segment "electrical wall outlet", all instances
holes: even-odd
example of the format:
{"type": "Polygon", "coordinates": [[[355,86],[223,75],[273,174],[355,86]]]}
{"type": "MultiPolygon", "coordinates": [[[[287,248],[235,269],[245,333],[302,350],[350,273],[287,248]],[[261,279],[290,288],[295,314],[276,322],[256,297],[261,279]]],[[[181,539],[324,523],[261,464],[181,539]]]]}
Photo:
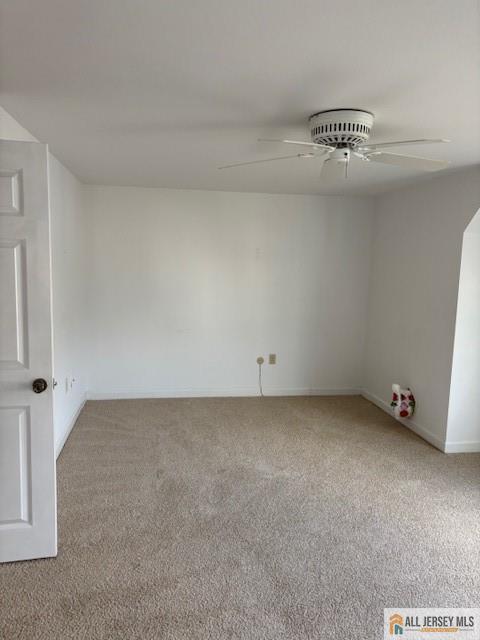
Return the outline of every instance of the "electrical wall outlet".
{"type": "Polygon", "coordinates": [[[262,365],[264,362],[264,358],[262,356],[258,356],[260,357],[257,357],[256,361],[258,365],[262,365]]]}
{"type": "Polygon", "coordinates": [[[269,361],[268,359],[269,365],[275,365],[276,363],[276,354],[269,354],[269,361]]]}

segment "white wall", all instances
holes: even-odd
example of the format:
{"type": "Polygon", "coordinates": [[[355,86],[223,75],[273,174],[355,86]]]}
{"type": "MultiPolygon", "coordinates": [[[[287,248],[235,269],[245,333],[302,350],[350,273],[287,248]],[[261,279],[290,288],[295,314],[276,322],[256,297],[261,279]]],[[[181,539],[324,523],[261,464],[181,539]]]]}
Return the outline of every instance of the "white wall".
{"type": "Polygon", "coordinates": [[[456,323],[447,432],[447,451],[480,450],[480,403],[479,399],[480,377],[480,210],[464,232],[456,323]]]}
{"type": "Polygon", "coordinates": [[[0,139],[19,141],[38,142],[38,140],[9,114],[4,108],[0,106],[0,139]]]}
{"type": "Polygon", "coordinates": [[[90,397],[244,394],[257,394],[257,356],[277,353],[278,365],[264,367],[264,388],[266,393],[304,393],[358,389],[361,383],[361,365],[366,317],[366,300],[371,230],[371,200],[358,198],[299,196],[105,187],[86,187],[87,205],[91,220],[90,341],[92,348],[90,384],[90,397]]]}
{"type": "Polygon", "coordinates": [[[88,349],[87,264],[88,255],[87,220],[83,207],[83,185],[63,165],[50,155],[49,160],[49,188],[51,219],[53,302],[54,376],[57,382],[54,395],[54,416],[56,451],[59,452],[86,398],[88,379],[88,349]]]}
{"type": "Polygon", "coordinates": [[[390,401],[392,381],[410,386],[417,398],[417,409],[412,427],[441,449],[445,446],[451,370],[462,241],[463,232],[480,204],[480,170],[476,168],[445,176],[438,176],[424,183],[385,194],[376,200],[366,355],[365,360],[365,389],[369,397],[383,406],[390,401]]]}
{"type": "MultiPolygon", "coordinates": [[[[88,312],[86,301],[87,277],[86,272],[87,250],[87,218],[84,214],[82,185],[53,155],[49,153],[49,185],[51,228],[53,323],[53,337],[54,349],[53,376],[59,382],[53,393],[54,411],[55,446],[58,455],[85,399],[87,388],[87,338],[86,319],[88,312]]],[[[0,107],[0,139],[37,142],[36,138],[13,118],[10,114],[0,107]]]]}

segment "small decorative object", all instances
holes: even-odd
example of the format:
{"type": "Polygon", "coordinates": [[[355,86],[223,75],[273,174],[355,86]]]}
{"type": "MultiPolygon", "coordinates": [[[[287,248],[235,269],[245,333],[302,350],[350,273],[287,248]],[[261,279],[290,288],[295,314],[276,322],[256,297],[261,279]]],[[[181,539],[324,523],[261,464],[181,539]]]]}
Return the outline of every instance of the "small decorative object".
{"type": "Polygon", "coordinates": [[[392,384],[392,392],[393,392],[391,405],[394,414],[396,418],[409,418],[413,415],[415,408],[415,398],[410,388],[402,389],[399,384],[392,384]]]}

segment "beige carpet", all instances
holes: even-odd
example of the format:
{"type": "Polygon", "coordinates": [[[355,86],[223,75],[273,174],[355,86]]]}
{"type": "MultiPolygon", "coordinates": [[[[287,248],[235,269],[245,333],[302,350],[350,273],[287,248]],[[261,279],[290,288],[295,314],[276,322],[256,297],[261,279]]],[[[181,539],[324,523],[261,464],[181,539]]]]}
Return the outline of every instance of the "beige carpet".
{"type": "Polygon", "coordinates": [[[221,640],[382,639],[383,607],[478,606],[480,601],[480,454],[443,455],[369,403],[357,397],[334,398],[192,399],[88,402],[59,460],[59,558],[1,566],[1,640],[28,639],[221,640]]]}

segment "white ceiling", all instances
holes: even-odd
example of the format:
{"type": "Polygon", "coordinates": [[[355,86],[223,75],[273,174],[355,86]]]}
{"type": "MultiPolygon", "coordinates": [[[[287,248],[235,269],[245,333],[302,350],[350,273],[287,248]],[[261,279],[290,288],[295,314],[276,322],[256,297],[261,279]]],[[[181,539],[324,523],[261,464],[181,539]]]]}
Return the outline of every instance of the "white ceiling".
{"type": "Polygon", "coordinates": [[[307,117],[318,110],[340,107],[357,107],[373,111],[377,115],[372,138],[378,140],[425,137],[448,137],[452,144],[408,149],[413,154],[452,160],[451,170],[480,162],[480,38],[477,0],[83,0],[74,2],[62,0],[1,0],[0,60],[0,103],[39,139],[48,142],[54,154],[86,183],[292,193],[374,193],[418,178],[418,172],[358,162],[351,168],[349,180],[327,174],[319,181],[316,160],[294,160],[219,171],[219,165],[285,154],[285,147],[258,143],[257,137],[288,137],[308,140],[307,117]]]}

